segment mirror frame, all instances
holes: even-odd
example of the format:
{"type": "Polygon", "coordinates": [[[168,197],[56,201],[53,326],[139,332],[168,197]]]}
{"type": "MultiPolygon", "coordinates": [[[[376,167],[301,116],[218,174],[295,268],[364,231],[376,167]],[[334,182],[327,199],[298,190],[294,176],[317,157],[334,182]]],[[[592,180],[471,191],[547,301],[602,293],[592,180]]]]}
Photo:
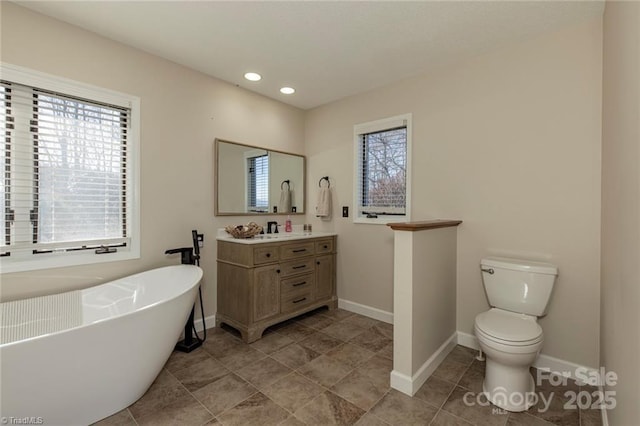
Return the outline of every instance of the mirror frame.
{"type": "Polygon", "coordinates": [[[227,140],[219,138],[215,138],[214,142],[215,146],[214,153],[215,151],[214,162],[215,170],[214,177],[215,181],[214,188],[214,216],[267,216],[290,215],[305,215],[307,207],[307,189],[306,162],[306,156],[299,154],[252,145],[227,140]],[[302,183],[303,189],[302,193],[303,199],[302,203],[303,211],[301,212],[274,213],[270,211],[264,213],[252,212],[219,212],[219,205],[218,197],[219,191],[219,142],[243,146],[254,149],[266,150],[267,152],[271,152],[299,157],[302,159],[303,173],[303,181],[302,183]]]}

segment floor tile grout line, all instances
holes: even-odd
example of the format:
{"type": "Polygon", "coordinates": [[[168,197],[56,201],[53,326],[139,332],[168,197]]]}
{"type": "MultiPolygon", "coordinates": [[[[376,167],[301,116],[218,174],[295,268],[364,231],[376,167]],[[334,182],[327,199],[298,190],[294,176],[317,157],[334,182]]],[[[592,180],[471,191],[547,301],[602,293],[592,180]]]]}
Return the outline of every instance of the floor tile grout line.
{"type": "MultiPolygon", "coordinates": [[[[255,395],[262,392],[249,383],[256,391],[252,393],[247,397],[238,402],[231,407],[228,408],[220,412],[219,415],[213,417],[215,418],[221,423],[223,423],[220,417],[224,414],[241,404],[251,398],[255,395]]],[[[243,380],[240,376],[237,377],[239,377],[243,380]]]]}
{"type": "Polygon", "coordinates": [[[465,424],[474,425],[476,424],[470,421],[452,413],[442,408],[439,408],[436,414],[429,424],[431,425],[436,418],[437,418],[439,413],[442,411],[451,416],[457,419],[458,419],[462,420],[465,424]]]}
{"type": "Polygon", "coordinates": [[[126,409],[130,417],[134,422],[136,426],[139,426],[139,424],[138,422],[133,415],[129,409],[129,407],[126,408],[126,409]]]}
{"type": "MultiPolygon", "coordinates": [[[[231,374],[232,374],[239,378],[247,384],[257,390],[252,393],[246,398],[233,405],[233,406],[221,412],[217,416],[212,413],[208,409],[200,400],[187,389],[182,382],[178,379],[168,370],[166,371],[171,374],[180,384],[200,405],[204,407],[206,411],[213,416],[213,419],[217,420],[219,423],[224,424],[220,418],[221,415],[232,409],[238,405],[246,401],[258,393],[262,393],[263,395],[271,400],[268,396],[263,393],[259,388],[255,386],[235,371],[230,369],[224,365],[221,361],[211,354],[209,352],[209,356],[222,365],[228,372],[228,373],[210,383],[213,383],[231,374]]],[[[272,400],[275,404],[287,411],[285,408],[276,403],[272,400]]],[[[269,356],[265,354],[267,357],[269,356]]]]}
{"type": "MultiPolygon", "coordinates": [[[[292,370],[288,375],[284,376],[271,384],[268,386],[271,386],[281,380],[282,380],[287,377],[292,375],[297,374],[308,380],[312,383],[315,384],[315,383],[304,376],[292,370]]],[[[285,407],[282,406],[275,401],[268,395],[265,393],[263,393],[264,395],[277,405],[295,417],[295,413],[291,411],[285,407]]],[[[322,392],[315,396],[309,401],[305,404],[302,405],[305,406],[310,402],[313,400],[322,393],[322,392]]],[[[298,407],[301,408],[303,407],[298,407]]]]}
{"type": "MultiPolygon", "coordinates": [[[[474,392],[476,392],[460,384],[460,382],[466,373],[471,369],[473,365],[474,359],[472,359],[462,375],[458,380],[456,384],[456,386],[469,391],[474,392]]],[[[510,411],[505,417],[504,421],[503,426],[507,424],[508,421],[511,414],[510,411]]],[[[443,410],[456,417],[459,417],[455,415],[446,410],[443,410]]],[[[451,394],[454,391],[452,390],[451,394]]],[[[449,398],[448,396],[447,399],[449,398]]]]}
{"type": "MultiPolygon", "coordinates": [[[[331,389],[329,389],[330,392],[339,397],[345,400],[358,408],[359,408],[364,411],[365,415],[367,413],[374,407],[386,396],[389,391],[389,389],[386,390],[383,395],[376,400],[369,408],[370,409],[365,410],[358,406],[357,404],[346,397],[341,395],[335,391],[331,389]]],[[[349,375],[352,373],[350,372],[342,379],[337,382],[332,387],[339,383],[341,381],[349,375]]]]}
{"type": "Polygon", "coordinates": [[[382,397],[361,417],[364,417],[364,415],[369,414],[382,422],[386,425],[393,426],[393,425],[382,419],[370,411],[388,394],[390,390],[388,390],[383,397],[382,397]]]}
{"type": "Polygon", "coordinates": [[[444,406],[449,399],[450,397],[453,393],[458,385],[456,384],[454,384],[454,385],[448,393],[446,397],[439,407],[438,406],[439,411],[440,409],[444,409],[444,406]]]}
{"type": "MultiPolygon", "coordinates": [[[[462,420],[465,422],[473,425],[474,424],[467,420],[452,413],[444,408],[447,402],[457,387],[467,390],[472,391],[472,390],[460,385],[460,382],[466,373],[471,369],[474,360],[471,360],[465,369],[462,374],[455,383],[440,377],[436,376],[435,377],[448,383],[453,384],[453,386],[440,406],[436,414],[430,423],[432,423],[438,415],[439,412],[442,411],[454,417],[462,420]]],[[[455,360],[450,362],[456,362],[455,360]]],[[[457,364],[465,365],[461,363],[457,364]]]]}
{"type": "MultiPolygon", "coordinates": [[[[325,385],[318,382],[307,376],[299,371],[301,368],[313,361],[313,359],[299,367],[294,370],[293,371],[312,383],[318,386],[324,390],[313,398],[301,407],[302,408],[308,405],[323,393],[329,392],[353,405],[358,408],[362,409],[352,402],[333,391],[330,387],[325,386],[325,385]]],[[[332,387],[341,381],[358,368],[358,366],[362,364],[367,361],[363,361],[354,367],[351,367],[351,370],[345,375],[335,382],[332,387]]],[[[371,410],[389,391],[389,388],[382,397],[375,402],[369,410],[363,410],[364,412],[363,416],[371,410]]],[[[316,359],[334,349],[334,347],[328,351],[319,355],[316,359]]],[[[371,358],[376,355],[375,352],[371,358]]],[[[348,342],[344,342],[341,344],[345,344],[348,342]]]]}
{"type": "MultiPolygon", "coordinates": [[[[194,395],[193,394],[175,375],[168,370],[166,370],[168,374],[172,376],[192,398],[200,404],[212,417],[214,419],[218,420],[216,416],[194,395]]],[[[207,422],[211,420],[210,418],[207,422]]],[[[202,423],[205,424],[206,422],[202,423]]]]}

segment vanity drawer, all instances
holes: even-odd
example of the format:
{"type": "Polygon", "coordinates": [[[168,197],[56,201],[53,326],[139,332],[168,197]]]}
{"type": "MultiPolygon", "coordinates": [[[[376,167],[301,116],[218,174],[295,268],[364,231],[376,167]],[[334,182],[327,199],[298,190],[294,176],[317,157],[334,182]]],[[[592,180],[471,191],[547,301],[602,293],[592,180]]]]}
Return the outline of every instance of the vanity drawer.
{"type": "Polygon", "coordinates": [[[286,244],[280,247],[280,256],[282,260],[289,259],[293,259],[310,255],[314,253],[314,242],[305,242],[303,243],[286,244]]]}
{"type": "Polygon", "coordinates": [[[317,254],[332,253],[334,249],[333,244],[334,246],[334,242],[333,239],[323,240],[315,242],[315,253],[317,254]]]}
{"type": "Polygon", "coordinates": [[[303,307],[313,302],[312,291],[309,290],[301,293],[297,293],[286,295],[281,296],[281,313],[285,313],[294,311],[303,307]]]}
{"type": "Polygon", "coordinates": [[[293,261],[281,263],[280,267],[281,271],[281,277],[285,277],[293,275],[311,272],[315,270],[314,265],[315,267],[314,258],[307,258],[305,259],[301,259],[297,261],[293,261]]]}
{"type": "Polygon", "coordinates": [[[305,292],[311,290],[315,287],[315,274],[311,273],[305,275],[281,280],[281,285],[280,289],[281,295],[287,295],[291,293],[296,293],[305,292]]]}
{"type": "Polygon", "coordinates": [[[279,251],[277,246],[260,246],[253,249],[253,260],[254,264],[262,264],[266,263],[275,262],[279,260],[279,251]]]}

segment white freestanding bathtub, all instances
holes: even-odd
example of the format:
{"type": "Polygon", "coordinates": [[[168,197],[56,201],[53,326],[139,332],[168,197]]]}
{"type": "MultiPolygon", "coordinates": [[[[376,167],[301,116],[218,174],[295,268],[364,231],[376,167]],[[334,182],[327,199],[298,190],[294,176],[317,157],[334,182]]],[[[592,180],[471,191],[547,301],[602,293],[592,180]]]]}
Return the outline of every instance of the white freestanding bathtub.
{"type": "Polygon", "coordinates": [[[111,415],[132,404],[144,394],[161,370],[172,351],[184,327],[194,303],[202,273],[198,266],[180,265],[159,268],[86,289],[16,301],[0,303],[0,383],[0,416],[5,424],[86,425],[111,415]]]}

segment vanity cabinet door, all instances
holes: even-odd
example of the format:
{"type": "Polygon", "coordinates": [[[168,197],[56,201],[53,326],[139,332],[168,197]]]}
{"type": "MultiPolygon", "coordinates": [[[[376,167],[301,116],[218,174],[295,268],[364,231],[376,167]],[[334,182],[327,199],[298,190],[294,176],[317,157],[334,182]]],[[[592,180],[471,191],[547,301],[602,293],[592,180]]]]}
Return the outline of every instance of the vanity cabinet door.
{"type": "Polygon", "coordinates": [[[253,321],[259,321],[270,317],[279,314],[280,310],[280,265],[272,265],[268,266],[255,268],[254,273],[253,304],[253,321]]]}
{"type": "Polygon", "coordinates": [[[316,269],[316,300],[328,299],[333,295],[334,279],[335,258],[333,254],[326,255],[315,257],[316,269]]]}

